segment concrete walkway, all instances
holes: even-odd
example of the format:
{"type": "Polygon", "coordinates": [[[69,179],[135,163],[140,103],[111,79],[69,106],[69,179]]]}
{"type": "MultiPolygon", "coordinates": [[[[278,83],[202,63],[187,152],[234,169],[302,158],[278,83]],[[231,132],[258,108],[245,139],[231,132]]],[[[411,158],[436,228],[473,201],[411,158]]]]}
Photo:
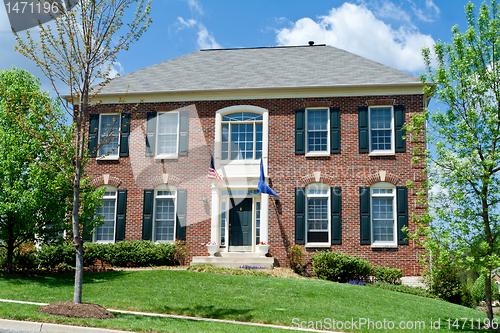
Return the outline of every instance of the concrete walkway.
{"type": "MultiPolygon", "coordinates": [[[[108,333],[125,332],[130,333],[130,331],[123,331],[107,329],[54,324],[34,322],[7,320],[5,319],[0,319],[0,333],[1,333],[3,328],[9,332],[24,332],[63,333],[108,333]]],[[[327,332],[324,330],[318,330],[294,327],[265,324],[245,322],[209,318],[205,318],[177,315],[128,311],[112,309],[106,309],[111,312],[138,315],[156,317],[174,318],[178,319],[225,323],[230,324],[263,327],[286,330],[312,332],[327,332]]],[[[0,302],[26,304],[44,306],[49,304],[47,303],[41,303],[0,299],[0,302]]],[[[339,332],[327,331],[334,333],[341,333],[339,332]]]]}

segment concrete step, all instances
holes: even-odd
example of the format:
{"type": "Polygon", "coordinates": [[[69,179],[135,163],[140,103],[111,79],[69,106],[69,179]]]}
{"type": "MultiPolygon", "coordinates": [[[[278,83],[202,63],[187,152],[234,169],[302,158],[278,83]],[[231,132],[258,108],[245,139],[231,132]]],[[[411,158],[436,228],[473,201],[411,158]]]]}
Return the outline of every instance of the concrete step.
{"type": "Polygon", "coordinates": [[[254,258],[265,257],[265,254],[257,252],[221,252],[216,255],[225,258],[254,258]]]}
{"type": "Polygon", "coordinates": [[[202,264],[210,264],[219,267],[236,267],[249,266],[267,268],[273,268],[277,263],[277,259],[270,257],[215,257],[201,256],[197,256],[192,259],[191,265],[202,264]]]}

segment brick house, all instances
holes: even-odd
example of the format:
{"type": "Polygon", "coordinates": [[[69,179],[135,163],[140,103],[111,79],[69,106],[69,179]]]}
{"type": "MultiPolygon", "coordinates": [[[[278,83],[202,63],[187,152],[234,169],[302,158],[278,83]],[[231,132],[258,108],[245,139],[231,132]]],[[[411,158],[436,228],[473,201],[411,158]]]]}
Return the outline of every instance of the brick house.
{"type": "Polygon", "coordinates": [[[423,93],[423,85],[416,77],[330,46],[310,45],[305,46],[215,50],[199,51],[115,78],[103,90],[98,97],[101,103],[91,109],[89,147],[94,158],[86,169],[96,187],[105,186],[104,206],[99,211],[106,222],[94,232],[92,241],[107,242],[142,239],[161,241],[184,239],[191,251],[190,262],[209,262],[219,265],[288,265],[287,248],[294,244],[302,244],[310,254],[318,250],[330,249],[364,257],[373,264],[403,268],[405,276],[419,275],[418,251],[422,250],[399,230],[406,225],[413,232],[416,227],[410,216],[422,213],[426,206],[418,205],[416,193],[425,179],[421,165],[412,165],[413,142],[404,139],[403,123],[424,109],[428,101],[423,93]],[[278,193],[279,198],[257,192],[261,159],[267,184],[278,193]],[[212,155],[216,171],[224,179],[208,179],[207,174],[212,155]],[[216,257],[209,257],[205,244],[211,240],[218,244],[216,257]],[[268,257],[263,258],[259,253],[259,242],[270,242],[268,257]],[[406,181],[414,182],[415,189],[405,187],[406,181]],[[111,139],[105,140],[106,133],[111,133],[111,139]]]}

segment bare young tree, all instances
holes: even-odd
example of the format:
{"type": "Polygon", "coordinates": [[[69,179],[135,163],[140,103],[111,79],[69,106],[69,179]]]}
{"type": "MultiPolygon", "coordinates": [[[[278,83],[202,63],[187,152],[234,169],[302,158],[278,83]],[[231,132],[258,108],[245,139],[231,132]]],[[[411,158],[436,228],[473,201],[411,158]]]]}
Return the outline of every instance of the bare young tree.
{"type": "Polygon", "coordinates": [[[15,32],[17,43],[16,50],[33,61],[50,81],[59,98],[63,98],[57,84],[62,83],[69,91],[69,95],[65,97],[76,107],[65,107],[73,120],[75,135],[74,146],[67,149],[73,149],[72,175],[74,188],[73,195],[72,221],[73,239],[76,251],[75,289],[73,302],[77,304],[82,302],[83,256],[83,243],[81,235],[81,223],[79,219],[81,196],[81,182],[86,161],[88,161],[86,149],[89,111],[93,99],[110,79],[110,73],[120,51],[125,50],[145,32],[152,20],[150,16],[150,0],[76,0],[66,2],[66,7],[60,6],[58,16],[48,25],[38,25],[38,36],[33,37],[29,30],[24,38],[15,32]],[[127,9],[132,5],[137,5],[135,13],[129,13],[127,9]]]}

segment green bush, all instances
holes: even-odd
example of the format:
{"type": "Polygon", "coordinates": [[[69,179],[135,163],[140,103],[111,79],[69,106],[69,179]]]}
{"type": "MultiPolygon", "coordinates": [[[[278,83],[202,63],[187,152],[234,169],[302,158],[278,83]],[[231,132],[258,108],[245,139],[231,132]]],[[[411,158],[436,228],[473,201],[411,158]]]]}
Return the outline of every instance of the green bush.
{"type": "Polygon", "coordinates": [[[135,266],[133,267],[156,266],[170,266],[175,264],[174,256],[176,251],[176,247],[175,244],[169,243],[156,243],[149,241],[129,241],[112,244],[99,244],[104,247],[101,250],[101,256],[100,260],[113,266],[120,267],[135,266]]]}
{"type": "Polygon", "coordinates": [[[424,272],[426,283],[430,291],[440,298],[449,302],[456,304],[462,304],[462,295],[463,297],[462,285],[458,276],[456,267],[454,264],[452,259],[448,253],[444,252],[440,252],[438,255],[434,256],[434,260],[432,266],[430,267],[430,271],[424,272]]]}
{"type": "Polygon", "coordinates": [[[409,294],[435,299],[440,299],[439,297],[435,295],[431,292],[425,289],[419,287],[415,287],[403,285],[398,285],[392,284],[385,282],[376,282],[372,284],[367,284],[367,286],[388,290],[409,294]]]}
{"type": "MultiPolygon", "coordinates": [[[[486,297],[485,294],[485,289],[486,275],[482,274],[475,282],[471,291],[471,293],[473,298],[476,302],[485,301],[486,297]]],[[[492,301],[496,300],[500,300],[500,296],[499,289],[494,280],[491,280],[492,300],[492,301]]]]}
{"type": "Polygon", "coordinates": [[[401,284],[401,279],[403,276],[403,269],[384,267],[386,266],[377,266],[372,268],[372,274],[378,282],[384,282],[392,284],[401,284]]]}
{"type": "Polygon", "coordinates": [[[312,255],[313,270],[314,274],[323,279],[339,282],[347,282],[350,280],[358,280],[365,281],[371,273],[372,269],[369,262],[361,258],[347,255],[340,252],[326,251],[322,251],[312,255]]]}
{"type": "Polygon", "coordinates": [[[460,298],[460,304],[463,306],[471,308],[474,308],[475,305],[474,300],[472,294],[469,288],[466,284],[462,284],[460,298]]]}
{"type": "Polygon", "coordinates": [[[67,241],[65,242],[57,243],[53,244],[43,245],[38,249],[37,254],[37,258],[38,264],[42,267],[55,269],[58,265],[63,264],[74,267],[76,264],[76,257],[75,248],[72,242],[67,241]]]}
{"type": "MultiPolygon", "coordinates": [[[[163,266],[174,265],[176,261],[174,257],[176,250],[175,244],[169,243],[156,243],[149,241],[126,241],[115,243],[84,243],[84,267],[93,266],[99,260],[112,266],[120,267],[135,266],[133,267],[154,266],[163,266]]],[[[64,242],[64,243],[49,245],[43,245],[38,252],[38,262],[40,266],[53,269],[57,267],[74,267],[76,260],[75,250],[71,242],[64,242]]]]}
{"type": "Polygon", "coordinates": [[[303,261],[303,258],[306,253],[303,247],[299,245],[291,245],[288,249],[288,253],[289,257],[290,265],[294,272],[298,274],[302,274],[304,272],[306,265],[303,261]]]}

